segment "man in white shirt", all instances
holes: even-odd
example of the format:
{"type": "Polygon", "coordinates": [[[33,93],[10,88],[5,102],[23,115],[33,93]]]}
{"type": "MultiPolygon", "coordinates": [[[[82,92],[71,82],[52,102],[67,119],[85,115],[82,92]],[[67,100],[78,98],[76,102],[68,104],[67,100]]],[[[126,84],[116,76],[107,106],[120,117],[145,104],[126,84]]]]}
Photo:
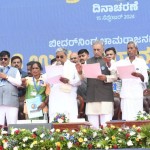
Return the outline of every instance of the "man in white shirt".
{"type": "Polygon", "coordinates": [[[135,42],[131,41],[127,44],[127,52],[128,56],[126,59],[116,62],[116,66],[125,66],[133,64],[135,67],[135,72],[132,73],[133,77],[134,76],[138,78],[132,78],[122,79],[122,85],[120,95],[121,99],[121,103],[122,119],[125,120],[136,120],[137,113],[140,111],[143,111],[143,84],[147,83],[148,81],[147,66],[145,60],[137,57],[137,46],[135,42]]]}
{"type": "Polygon", "coordinates": [[[77,93],[77,88],[81,83],[80,78],[77,71],[74,63],[70,62],[71,61],[67,59],[67,50],[63,48],[58,48],[56,51],[56,63],[53,64],[53,66],[58,65],[58,64],[63,65],[63,71],[62,76],[60,79],[61,82],[53,85],[52,87],[51,85],[51,90],[49,98],[49,110],[50,122],[52,122],[57,113],[65,113],[69,118],[71,122],[72,119],[72,121],[76,120],[78,115],[77,100],[76,101],[77,93]]]}
{"type": "Polygon", "coordinates": [[[0,72],[0,124],[3,125],[4,125],[5,121],[5,117],[6,117],[7,125],[12,124],[13,124],[17,123],[18,115],[18,109],[19,105],[18,96],[18,91],[17,86],[20,86],[21,84],[21,78],[19,70],[16,68],[9,66],[10,57],[10,53],[7,51],[1,51],[0,54],[0,65],[3,66],[3,70],[4,71],[0,72]]]}

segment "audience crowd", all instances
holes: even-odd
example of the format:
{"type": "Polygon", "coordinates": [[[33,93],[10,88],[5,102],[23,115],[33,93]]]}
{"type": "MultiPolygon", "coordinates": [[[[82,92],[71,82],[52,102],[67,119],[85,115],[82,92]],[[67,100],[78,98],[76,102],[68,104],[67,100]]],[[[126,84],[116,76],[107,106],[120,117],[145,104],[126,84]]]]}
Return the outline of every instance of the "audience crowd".
{"type": "MultiPolygon", "coordinates": [[[[63,48],[58,48],[56,51],[56,57],[50,61],[52,67],[59,66],[62,72],[60,79],[59,77],[60,82],[51,84],[46,72],[43,75],[41,63],[37,61],[31,61],[27,63],[27,70],[26,72],[22,70],[22,59],[18,56],[14,56],[11,58],[9,51],[1,51],[0,54],[0,125],[16,124],[18,120],[31,119],[45,119],[45,113],[50,123],[53,121],[57,113],[63,113],[68,117],[70,121],[75,121],[79,118],[85,118],[85,120],[90,122],[94,128],[99,128],[100,125],[106,126],[106,122],[113,120],[121,119],[126,121],[135,120],[138,112],[143,110],[143,101],[144,93],[150,93],[149,77],[148,76],[149,70],[144,59],[140,58],[138,48],[136,43],[132,41],[128,42],[127,47],[127,58],[117,61],[116,58],[117,52],[113,46],[105,49],[103,41],[97,40],[92,43],[93,55],[91,58],[87,49],[81,49],[77,52],[72,52],[68,57],[68,51],[63,48]],[[83,65],[99,63],[101,73],[95,78],[86,78],[83,69],[83,65]],[[41,101],[40,105],[31,105],[32,109],[37,108],[35,111],[42,111],[42,116],[29,118],[29,111],[26,102],[37,99],[41,101]],[[131,72],[131,76],[126,78],[119,77],[118,67],[127,66],[131,65],[134,66],[135,70],[131,72]],[[118,107],[119,111],[115,112],[114,107],[118,107]],[[113,117],[117,115],[120,117],[113,117]]],[[[125,73],[128,70],[124,70],[125,73]]]]}

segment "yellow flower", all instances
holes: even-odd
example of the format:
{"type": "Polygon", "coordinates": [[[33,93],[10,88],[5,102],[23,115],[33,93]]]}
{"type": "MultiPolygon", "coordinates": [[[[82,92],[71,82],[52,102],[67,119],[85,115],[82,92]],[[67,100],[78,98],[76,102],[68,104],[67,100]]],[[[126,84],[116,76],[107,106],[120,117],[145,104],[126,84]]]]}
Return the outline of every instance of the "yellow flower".
{"type": "Polygon", "coordinates": [[[21,129],[21,131],[26,131],[26,129],[21,129]]]}
{"type": "Polygon", "coordinates": [[[61,143],[60,142],[56,142],[55,145],[59,147],[60,147],[61,143]]]}
{"type": "Polygon", "coordinates": [[[113,125],[111,125],[111,128],[114,129],[116,127],[113,125]]]}
{"type": "Polygon", "coordinates": [[[134,128],[136,128],[136,125],[131,126],[134,128]]]}
{"type": "Polygon", "coordinates": [[[81,144],[83,142],[83,138],[79,138],[78,140],[81,144]]]}
{"type": "Polygon", "coordinates": [[[6,141],[7,140],[3,140],[2,143],[5,143],[6,141]]]}
{"type": "Polygon", "coordinates": [[[114,136],[112,136],[112,140],[115,140],[117,138],[114,136]]]}
{"type": "Polygon", "coordinates": [[[85,129],[83,129],[82,132],[86,133],[88,131],[85,129]]]}
{"type": "Polygon", "coordinates": [[[37,141],[35,141],[34,140],[33,145],[37,144],[37,141]]]}
{"type": "Polygon", "coordinates": [[[136,138],[136,141],[139,141],[139,138],[136,138]]]}
{"type": "Polygon", "coordinates": [[[56,132],[60,132],[60,129],[56,129],[56,132]]]}

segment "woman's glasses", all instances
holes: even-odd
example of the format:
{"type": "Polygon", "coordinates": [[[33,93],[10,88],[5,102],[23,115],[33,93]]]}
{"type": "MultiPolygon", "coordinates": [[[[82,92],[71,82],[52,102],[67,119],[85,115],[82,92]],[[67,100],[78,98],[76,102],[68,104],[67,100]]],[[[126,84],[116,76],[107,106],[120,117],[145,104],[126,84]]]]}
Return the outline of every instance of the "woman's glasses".
{"type": "Polygon", "coordinates": [[[4,61],[2,60],[6,61],[9,59],[7,58],[0,58],[0,61],[4,61]]]}

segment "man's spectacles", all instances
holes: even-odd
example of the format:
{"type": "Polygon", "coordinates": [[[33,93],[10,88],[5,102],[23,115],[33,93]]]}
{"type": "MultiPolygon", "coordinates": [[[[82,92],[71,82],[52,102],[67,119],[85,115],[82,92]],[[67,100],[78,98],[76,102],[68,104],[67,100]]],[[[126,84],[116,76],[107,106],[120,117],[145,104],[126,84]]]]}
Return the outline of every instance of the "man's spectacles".
{"type": "Polygon", "coordinates": [[[56,56],[56,58],[60,58],[63,59],[65,57],[63,56],[56,56]]]}
{"type": "Polygon", "coordinates": [[[6,61],[9,59],[7,58],[0,58],[0,61],[4,61],[2,60],[6,61]]]}

